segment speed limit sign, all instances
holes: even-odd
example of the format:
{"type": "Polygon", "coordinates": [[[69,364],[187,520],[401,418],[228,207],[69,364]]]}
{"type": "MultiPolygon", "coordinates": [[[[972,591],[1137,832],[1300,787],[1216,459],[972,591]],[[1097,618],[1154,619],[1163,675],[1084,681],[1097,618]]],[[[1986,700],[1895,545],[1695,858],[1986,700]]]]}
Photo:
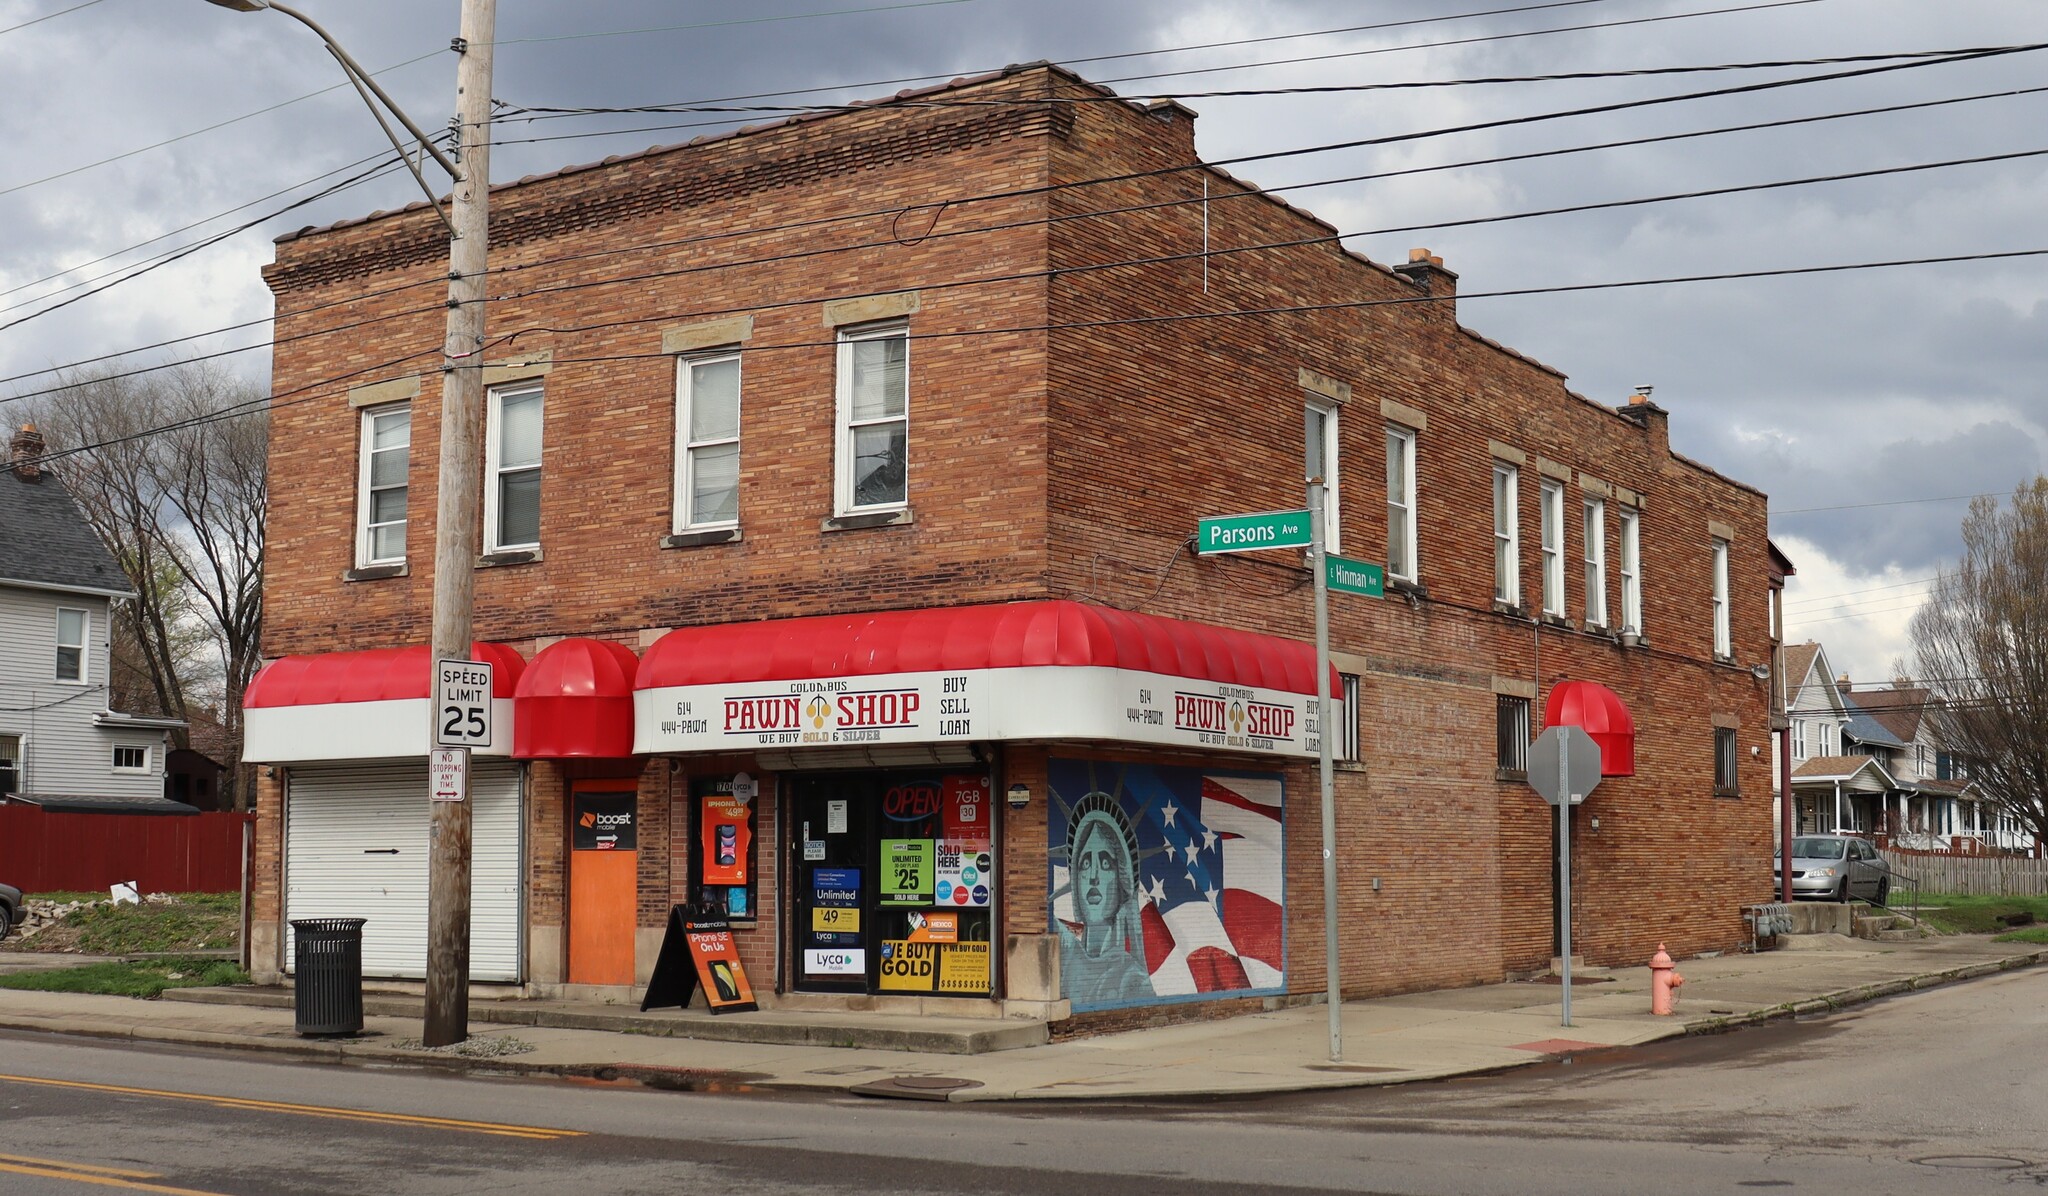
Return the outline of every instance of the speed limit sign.
{"type": "Polygon", "coordinates": [[[435,747],[491,747],[493,734],[492,714],[493,666],[489,662],[442,659],[437,661],[433,715],[435,747]]]}

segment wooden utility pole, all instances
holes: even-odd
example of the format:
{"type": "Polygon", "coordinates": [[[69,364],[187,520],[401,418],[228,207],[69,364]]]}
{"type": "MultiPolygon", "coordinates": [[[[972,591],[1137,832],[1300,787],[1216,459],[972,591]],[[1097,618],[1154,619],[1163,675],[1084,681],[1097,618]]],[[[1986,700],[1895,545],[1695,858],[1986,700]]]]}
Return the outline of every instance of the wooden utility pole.
{"type": "MultiPolygon", "coordinates": [[[[459,177],[453,187],[448,313],[444,353],[432,608],[432,659],[471,658],[474,570],[479,550],[480,464],[488,220],[490,109],[495,33],[495,0],[462,0],[458,74],[459,177]]],[[[432,801],[429,892],[429,929],[423,1043],[429,1047],[455,1044],[467,1038],[471,900],[472,813],[466,775],[461,801],[432,801]]]]}

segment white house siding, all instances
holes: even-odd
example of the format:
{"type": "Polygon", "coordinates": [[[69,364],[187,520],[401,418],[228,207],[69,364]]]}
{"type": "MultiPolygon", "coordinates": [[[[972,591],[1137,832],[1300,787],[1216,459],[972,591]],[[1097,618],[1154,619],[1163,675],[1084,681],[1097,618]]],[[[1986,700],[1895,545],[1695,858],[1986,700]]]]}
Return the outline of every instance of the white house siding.
{"type": "Polygon", "coordinates": [[[19,736],[22,744],[21,791],[31,793],[150,797],[163,795],[164,735],[160,730],[100,727],[94,719],[107,708],[109,599],[99,596],[0,586],[0,735],[19,736]],[[78,683],[56,681],[57,611],[61,608],[84,610],[88,619],[83,681],[78,683]],[[115,745],[143,747],[150,753],[147,773],[116,773],[112,765],[115,745]]]}

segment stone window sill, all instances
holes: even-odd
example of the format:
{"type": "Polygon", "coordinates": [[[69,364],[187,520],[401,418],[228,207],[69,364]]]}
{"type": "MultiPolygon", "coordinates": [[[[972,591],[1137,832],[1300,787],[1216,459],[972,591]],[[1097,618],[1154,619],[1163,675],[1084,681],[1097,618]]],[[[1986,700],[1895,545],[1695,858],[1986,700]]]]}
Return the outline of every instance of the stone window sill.
{"type": "Polygon", "coordinates": [[[538,563],[544,560],[542,550],[538,548],[530,549],[502,550],[486,553],[477,559],[476,568],[482,569],[524,565],[538,563]]]}
{"type": "Polygon", "coordinates": [[[820,532],[835,532],[914,524],[914,516],[909,508],[896,510],[872,512],[836,516],[821,520],[820,532]]]}
{"type": "Polygon", "coordinates": [[[395,563],[353,568],[345,571],[342,576],[344,582],[364,582],[405,577],[409,576],[409,565],[405,563],[395,563]]]}
{"type": "Polygon", "coordinates": [[[1496,768],[1495,773],[1496,781],[1527,783],[1527,773],[1526,769],[1496,768]]]}
{"type": "Polygon", "coordinates": [[[739,542],[744,538],[739,527],[723,528],[681,532],[663,536],[658,545],[664,549],[682,549],[739,542]]]}

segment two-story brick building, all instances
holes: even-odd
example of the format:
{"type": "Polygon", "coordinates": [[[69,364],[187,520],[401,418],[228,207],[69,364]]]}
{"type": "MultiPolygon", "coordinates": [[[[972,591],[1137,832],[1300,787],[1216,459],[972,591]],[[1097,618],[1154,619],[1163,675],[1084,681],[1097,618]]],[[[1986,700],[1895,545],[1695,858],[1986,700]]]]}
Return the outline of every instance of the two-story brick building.
{"type": "MultiPolygon", "coordinates": [[[[1328,477],[1332,547],[1387,566],[1387,596],[1332,595],[1343,987],[1369,994],[1486,981],[1546,965],[1554,951],[1552,814],[1524,783],[1522,753],[1560,682],[1598,682],[1634,719],[1634,774],[1609,778],[1579,812],[1573,838],[1574,947],[1599,964],[1737,945],[1743,904],[1769,896],[1768,659],[1765,496],[1670,451],[1663,411],[1645,400],[1609,407],[1568,391],[1563,375],[1458,323],[1455,274],[1425,252],[1391,269],[1344,250],[1331,227],[1198,160],[1187,108],[1129,103],[1059,68],[1035,66],[577,168],[494,188],[483,531],[475,614],[514,736],[477,763],[474,976],[544,991],[624,991],[649,973],[671,903],[704,900],[732,914],[755,987],[780,1000],[959,999],[952,1007],[1121,1024],[1188,1002],[1217,1011],[1324,987],[1310,582],[1299,551],[1195,556],[1197,516],[1301,507],[1308,473],[1328,477]]],[[[370,972],[415,977],[424,967],[426,681],[446,244],[434,215],[418,207],[283,237],[267,277],[278,299],[266,644],[280,655],[250,689],[249,759],[262,761],[258,970],[287,967],[289,917],[366,914],[370,972]]]]}

